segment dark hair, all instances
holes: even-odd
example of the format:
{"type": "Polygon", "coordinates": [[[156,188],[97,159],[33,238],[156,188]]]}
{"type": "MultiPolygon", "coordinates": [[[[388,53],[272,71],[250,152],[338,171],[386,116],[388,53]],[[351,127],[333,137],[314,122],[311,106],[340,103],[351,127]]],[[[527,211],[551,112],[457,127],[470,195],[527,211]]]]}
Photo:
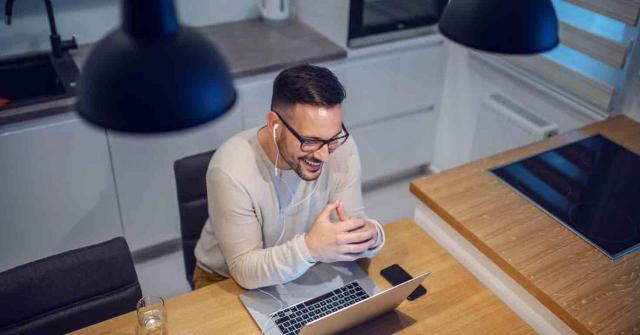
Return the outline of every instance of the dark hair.
{"type": "Polygon", "coordinates": [[[346,95],[345,89],[333,73],[329,70],[322,67],[305,64],[286,69],[279,73],[274,81],[273,88],[273,92],[270,109],[288,113],[291,106],[297,103],[326,107],[331,107],[341,103],[345,99],[346,95]]]}

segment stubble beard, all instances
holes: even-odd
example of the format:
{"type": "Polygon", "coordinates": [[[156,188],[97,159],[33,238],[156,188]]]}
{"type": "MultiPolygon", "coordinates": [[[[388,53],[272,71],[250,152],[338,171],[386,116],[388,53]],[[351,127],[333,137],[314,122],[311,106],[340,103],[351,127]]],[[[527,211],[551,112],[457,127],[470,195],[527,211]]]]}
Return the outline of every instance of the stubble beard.
{"type": "Polygon", "coordinates": [[[306,158],[312,160],[311,155],[309,154],[298,158],[294,156],[289,158],[285,153],[287,151],[282,149],[287,147],[285,143],[284,144],[284,139],[277,141],[278,150],[280,151],[280,156],[298,176],[302,179],[306,181],[313,181],[318,179],[321,173],[323,167],[321,166],[319,170],[315,172],[308,171],[304,168],[302,160],[306,158]]]}

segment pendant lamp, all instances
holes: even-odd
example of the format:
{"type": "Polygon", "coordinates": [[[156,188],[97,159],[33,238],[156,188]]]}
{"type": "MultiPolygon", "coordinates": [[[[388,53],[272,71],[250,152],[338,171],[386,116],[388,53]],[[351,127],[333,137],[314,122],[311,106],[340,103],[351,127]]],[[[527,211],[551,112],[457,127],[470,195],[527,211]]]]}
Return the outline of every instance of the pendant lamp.
{"type": "Polygon", "coordinates": [[[82,69],[79,83],[77,109],[82,117],[99,126],[120,131],[142,133],[154,133],[182,129],[205,123],[222,115],[232,107],[236,99],[236,93],[229,70],[223,58],[208,39],[192,28],[179,26],[173,0],[122,0],[122,26],[101,40],[95,45],[82,69]]]}
{"type": "Polygon", "coordinates": [[[440,32],[449,39],[465,46],[485,51],[506,54],[532,54],[544,52],[552,49],[559,43],[558,34],[558,22],[555,10],[550,0],[451,0],[442,15],[439,24],[440,32]]]}

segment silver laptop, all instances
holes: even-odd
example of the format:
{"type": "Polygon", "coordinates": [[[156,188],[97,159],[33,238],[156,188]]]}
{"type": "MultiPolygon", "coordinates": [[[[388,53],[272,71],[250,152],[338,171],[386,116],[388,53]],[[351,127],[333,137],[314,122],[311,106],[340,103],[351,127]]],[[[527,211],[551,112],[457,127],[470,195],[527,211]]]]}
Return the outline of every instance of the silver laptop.
{"type": "Polygon", "coordinates": [[[264,334],[331,334],[348,328],[392,310],[400,304],[429,274],[425,273],[409,281],[381,292],[355,262],[329,264],[321,263],[314,266],[298,279],[283,285],[278,285],[257,290],[246,291],[239,297],[264,334]]]}

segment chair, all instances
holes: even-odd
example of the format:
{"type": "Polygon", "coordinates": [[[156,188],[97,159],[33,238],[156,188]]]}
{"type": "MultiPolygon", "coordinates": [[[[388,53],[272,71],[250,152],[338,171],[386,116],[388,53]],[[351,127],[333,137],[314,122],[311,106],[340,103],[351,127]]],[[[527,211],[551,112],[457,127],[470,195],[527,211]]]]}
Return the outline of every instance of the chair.
{"type": "Polygon", "coordinates": [[[105,242],[73,250],[32,262],[0,273],[0,330],[0,334],[58,334],[70,332],[133,310],[142,294],[129,249],[124,238],[118,237],[105,242]]]}
{"type": "Polygon", "coordinates": [[[192,289],[194,288],[193,283],[193,272],[196,263],[194,250],[204,224],[208,217],[207,202],[206,179],[206,172],[211,158],[215,151],[206,152],[183,158],[174,162],[174,170],[176,181],[179,208],[183,255],[187,280],[192,289]]]}

